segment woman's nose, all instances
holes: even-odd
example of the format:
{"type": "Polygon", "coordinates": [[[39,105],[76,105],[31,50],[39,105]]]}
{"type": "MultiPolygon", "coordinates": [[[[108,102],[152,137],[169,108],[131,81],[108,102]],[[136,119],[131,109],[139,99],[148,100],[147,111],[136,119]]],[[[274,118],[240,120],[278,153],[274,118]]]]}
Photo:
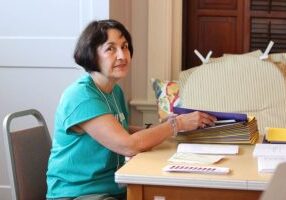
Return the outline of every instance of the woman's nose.
{"type": "Polygon", "coordinates": [[[125,59],[126,56],[124,50],[123,51],[120,47],[117,51],[117,59],[125,59]]]}

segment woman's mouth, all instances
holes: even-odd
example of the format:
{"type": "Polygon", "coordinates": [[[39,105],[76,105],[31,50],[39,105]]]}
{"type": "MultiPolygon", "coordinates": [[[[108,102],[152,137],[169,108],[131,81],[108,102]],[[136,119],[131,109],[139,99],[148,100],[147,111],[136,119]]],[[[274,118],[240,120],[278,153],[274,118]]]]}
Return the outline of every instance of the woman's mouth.
{"type": "Polygon", "coordinates": [[[116,68],[125,68],[127,64],[125,63],[121,63],[114,66],[116,68]]]}

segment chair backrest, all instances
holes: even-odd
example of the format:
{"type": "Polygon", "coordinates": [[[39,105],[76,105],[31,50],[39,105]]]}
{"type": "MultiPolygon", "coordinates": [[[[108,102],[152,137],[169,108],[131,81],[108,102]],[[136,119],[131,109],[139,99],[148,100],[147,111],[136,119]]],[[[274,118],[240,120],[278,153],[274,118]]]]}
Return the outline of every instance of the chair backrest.
{"type": "Polygon", "coordinates": [[[40,112],[34,109],[27,110],[8,114],[4,119],[3,125],[4,141],[6,153],[9,177],[11,186],[12,200],[37,200],[46,199],[46,171],[51,145],[51,140],[46,123],[40,112]],[[37,119],[38,125],[34,127],[15,131],[11,131],[11,122],[16,118],[24,117],[31,115],[37,119]]]}
{"type": "Polygon", "coordinates": [[[267,188],[265,190],[262,194],[260,200],[285,200],[286,198],[286,192],[285,188],[286,184],[286,163],[282,163],[278,165],[275,171],[273,176],[268,184],[267,188]]]}
{"type": "Polygon", "coordinates": [[[284,128],[286,123],[286,117],[285,113],[286,107],[286,60],[285,54],[270,55],[271,59],[263,61],[259,59],[260,54],[254,52],[250,53],[237,55],[226,55],[222,57],[213,59],[208,63],[180,73],[180,102],[182,107],[203,110],[208,110],[226,112],[236,112],[245,113],[256,118],[258,124],[259,134],[264,135],[267,127],[275,127],[284,128]]]}

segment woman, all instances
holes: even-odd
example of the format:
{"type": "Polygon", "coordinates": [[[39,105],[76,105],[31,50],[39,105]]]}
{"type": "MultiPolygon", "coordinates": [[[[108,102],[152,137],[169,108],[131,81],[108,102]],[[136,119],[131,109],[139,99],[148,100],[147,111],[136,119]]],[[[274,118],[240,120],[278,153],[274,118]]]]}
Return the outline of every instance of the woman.
{"type": "Polygon", "coordinates": [[[52,148],[48,166],[47,177],[48,190],[47,199],[126,199],[126,188],[114,183],[114,172],[124,164],[124,156],[133,156],[140,152],[148,150],[161,143],[166,139],[177,134],[180,130],[191,130],[213,124],[216,119],[204,113],[197,112],[171,117],[165,122],[148,129],[142,129],[130,135],[128,131],[128,113],[123,93],[117,82],[128,75],[133,49],[132,42],[130,34],[122,24],[114,20],[103,20],[90,23],[82,33],[75,48],[74,57],[76,63],[84,68],[87,73],[64,91],[58,106],[55,118],[55,129],[52,148]]]}

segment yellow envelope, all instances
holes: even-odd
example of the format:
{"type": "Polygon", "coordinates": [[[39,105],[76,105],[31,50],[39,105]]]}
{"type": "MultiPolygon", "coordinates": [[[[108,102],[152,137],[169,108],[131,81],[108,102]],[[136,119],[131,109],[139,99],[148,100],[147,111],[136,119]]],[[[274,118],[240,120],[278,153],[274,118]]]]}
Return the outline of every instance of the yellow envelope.
{"type": "Polygon", "coordinates": [[[266,130],[266,140],[270,142],[286,142],[286,128],[275,128],[267,127],[266,130]]]}

